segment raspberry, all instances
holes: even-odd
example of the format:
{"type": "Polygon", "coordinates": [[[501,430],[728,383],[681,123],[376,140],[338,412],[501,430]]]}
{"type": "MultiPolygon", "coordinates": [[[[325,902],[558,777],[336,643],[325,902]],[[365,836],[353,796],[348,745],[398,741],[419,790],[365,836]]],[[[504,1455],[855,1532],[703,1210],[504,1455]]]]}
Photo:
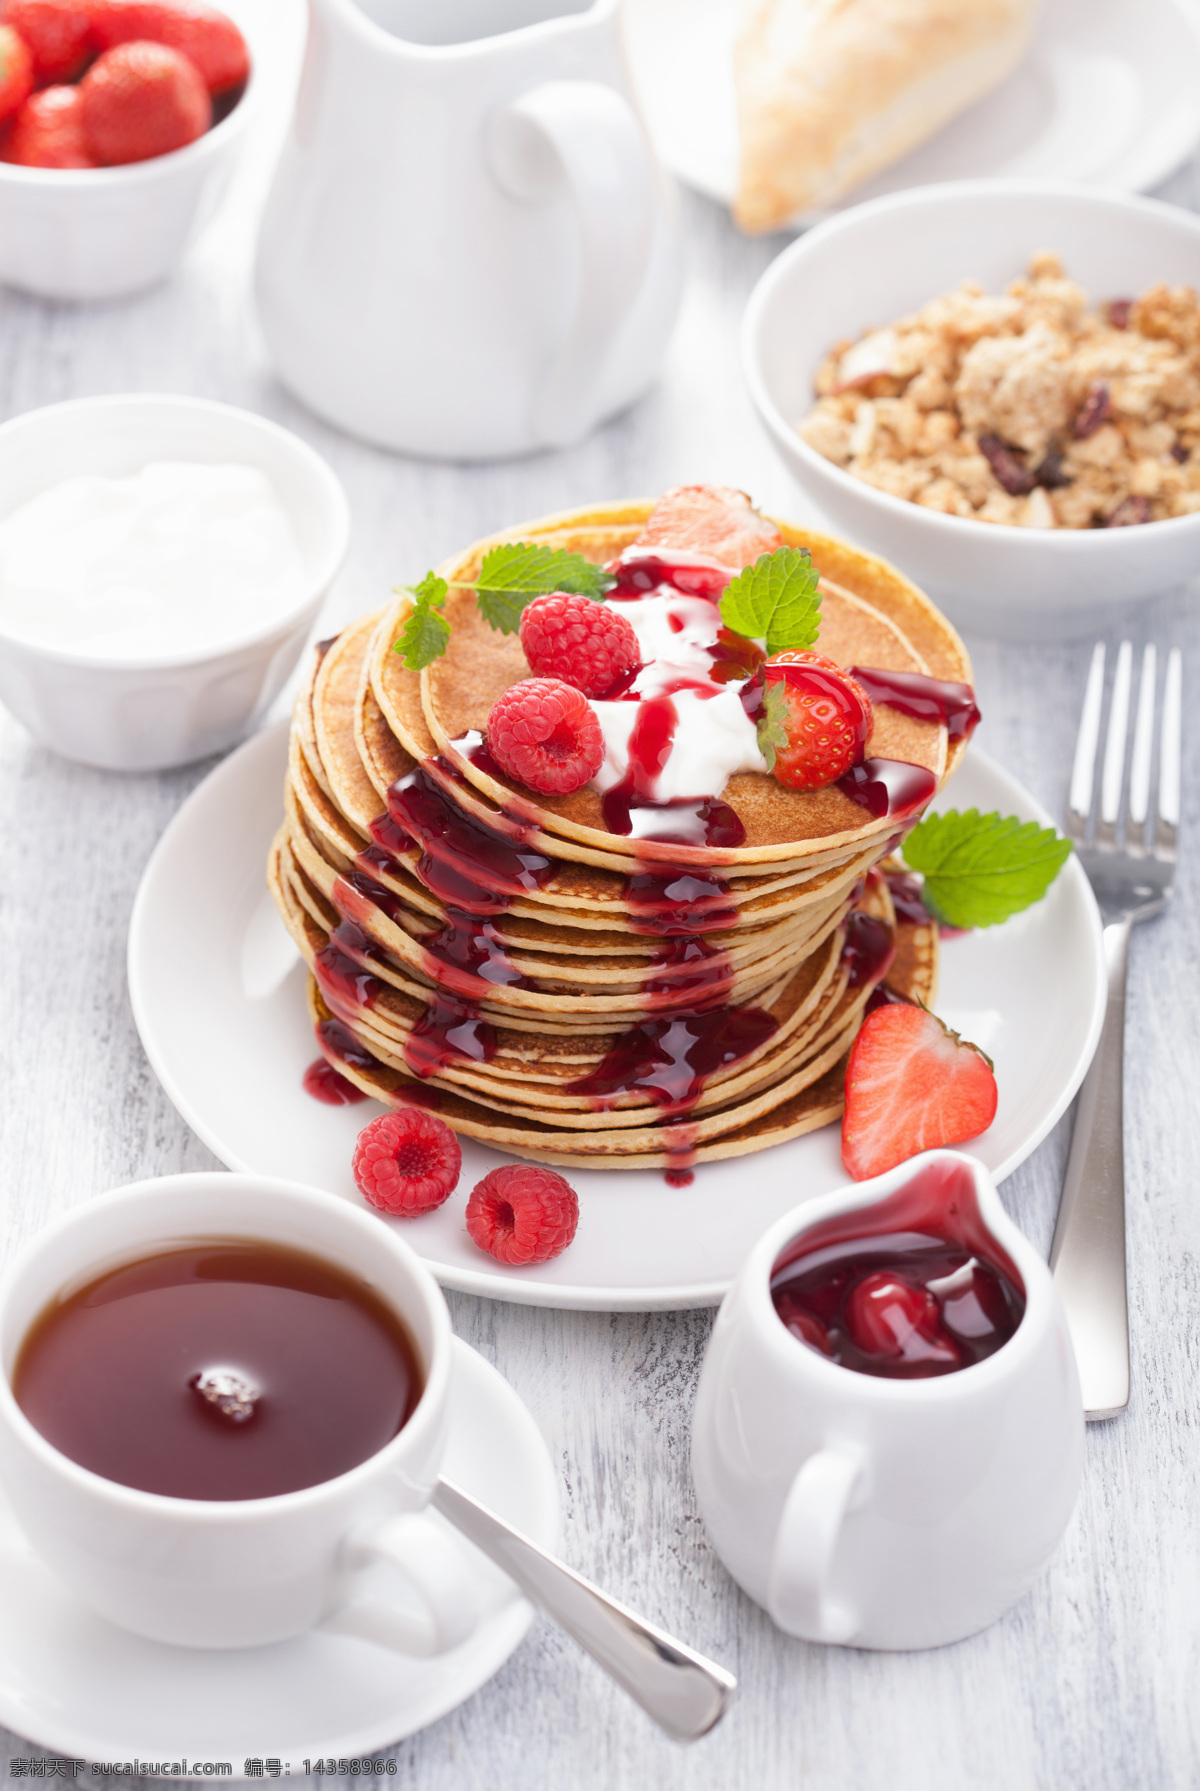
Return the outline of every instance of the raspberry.
{"type": "Polygon", "coordinates": [[[530,1164],[513,1164],[493,1170],[476,1185],[466,1207],[466,1228],[474,1244],[509,1266],[521,1266],[549,1260],[565,1250],[574,1237],[578,1221],[578,1198],[568,1182],[555,1171],[530,1164]]]}
{"type": "Polygon", "coordinates": [[[601,698],[640,665],[640,649],[636,633],[620,609],[576,595],[555,594],[537,599],[524,610],[520,626],[521,643],[532,671],[539,677],[558,678],[592,698],[601,698]]]}
{"type": "Polygon", "coordinates": [[[859,761],[874,724],[870,699],[850,674],[827,657],[811,651],[789,650],[774,655],[766,662],[768,721],[777,719],[787,740],[775,739],[774,777],[787,786],[799,790],[817,790],[833,783],[859,761]],[[782,707],[776,707],[781,692],[782,707]]]}
{"type": "Polygon", "coordinates": [[[164,45],[139,40],[107,51],[92,65],[79,87],[82,102],[84,130],[89,150],[104,165],[121,165],[149,159],[184,147],[205,134],[212,120],[212,105],[202,77],[188,57],[164,45]]]}
{"type": "Polygon", "coordinates": [[[442,1205],[457,1184],[461,1170],[462,1151],[455,1133],[436,1115],[414,1108],[404,1107],[373,1119],[358,1136],[353,1159],[353,1172],[357,1186],[370,1204],[386,1212],[407,1217],[416,1216],[442,1205]]]}
{"type": "Polygon", "coordinates": [[[488,718],[487,750],[507,774],[540,793],[565,794],[579,789],[597,773],[604,759],[604,742],[598,719],[581,692],[558,679],[527,679],[508,688],[493,705],[488,718]]]}

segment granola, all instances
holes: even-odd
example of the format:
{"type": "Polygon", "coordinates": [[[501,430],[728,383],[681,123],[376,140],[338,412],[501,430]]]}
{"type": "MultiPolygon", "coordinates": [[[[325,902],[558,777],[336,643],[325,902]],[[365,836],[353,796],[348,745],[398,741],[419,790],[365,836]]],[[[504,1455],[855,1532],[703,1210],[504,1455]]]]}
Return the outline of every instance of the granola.
{"type": "Polygon", "coordinates": [[[1039,529],[1121,526],[1200,512],[1200,298],[1192,287],[1154,287],[1137,300],[1115,299],[1094,310],[1053,253],[1041,252],[999,298],[970,280],[900,321],[834,346],[816,376],[817,403],[797,431],[819,454],[884,492],[948,514],[1039,529]]]}

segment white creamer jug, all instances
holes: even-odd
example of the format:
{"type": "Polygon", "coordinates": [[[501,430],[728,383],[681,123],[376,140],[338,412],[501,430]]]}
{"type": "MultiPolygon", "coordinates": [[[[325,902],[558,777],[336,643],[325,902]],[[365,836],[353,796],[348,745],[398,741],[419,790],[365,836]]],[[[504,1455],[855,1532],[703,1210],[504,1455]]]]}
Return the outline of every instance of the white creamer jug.
{"type": "Polygon", "coordinates": [[[389,448],[431,456],[487,459],[569,444],[638,397],[658,370],[680,297],[680,248],[673,189],[656,162],[634,103],[620,33],[618,0],[311,0],[310,34],[297,106],[264,218],[258,254],[257,295],[261,320],[280,377],[312,409],[352,433],[389,448]]]}

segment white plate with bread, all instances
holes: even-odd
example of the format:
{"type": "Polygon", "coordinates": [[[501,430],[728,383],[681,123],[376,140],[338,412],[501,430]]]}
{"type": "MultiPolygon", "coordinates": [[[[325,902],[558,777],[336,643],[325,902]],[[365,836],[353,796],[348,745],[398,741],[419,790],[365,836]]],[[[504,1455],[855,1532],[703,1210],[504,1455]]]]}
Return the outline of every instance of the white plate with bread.
{"type": "Polygon", "coordinates": [[[625,0],[628,45],[650,130],[663,161],[691,187],[733,206],[739,222],[753,233],[805,226],[843,204],[948,179],[1006,176],[1081,181],[1124,192],[1146,191],[1167,177],[1200,143],[1200,0],[973,0],[772,0],[625,0]]]}

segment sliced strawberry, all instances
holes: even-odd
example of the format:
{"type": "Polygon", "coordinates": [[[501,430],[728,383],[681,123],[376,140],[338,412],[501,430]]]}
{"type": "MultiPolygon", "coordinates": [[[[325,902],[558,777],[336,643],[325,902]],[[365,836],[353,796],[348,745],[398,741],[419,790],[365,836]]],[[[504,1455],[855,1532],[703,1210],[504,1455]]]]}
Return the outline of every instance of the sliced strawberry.
{"type": "Polygon", "coordinates": [[[850,674],[827,657],[813,651],[787,650],[774,655],[765,665],[767,684],[765,725],[774,754],[773,774],[781,783],[798,790],[816,790],[832,784],[860,760],[873,726],[873,708],[863,689],[850,674]]]}
{"type": "Polygon", "coordinates": [[[746,494],[732,488],[709,486],[685,486],[672,489],[660,498],[636,543],[637,547],[659,549],[665,554],[672,550],[705,554],[739,570],[755,562],[761,555],[773,552],[783,544],[778,529],[755,510],[746,494]]]}
{"type": "Polygon", "coordinates": [[[887,1005],[867,1014],[851,1052],[845,1079],[845,1111],[842,1130],[842,1159],[855,1181],[870,1178],[923,1151],[957,1144],[978,1136],[991,1125],[997,1107],[997,1086],[990,1061],[978,1048],[947,1029],[938,1018],[919,1006],[887,1005]]]}
{"type": "Polygon", "coordinates": [[[25,41],[13,27],[0,24],[0,122],[8,120],[21,108],[34,87],[34,68],[32,55],[25,41]]]}

